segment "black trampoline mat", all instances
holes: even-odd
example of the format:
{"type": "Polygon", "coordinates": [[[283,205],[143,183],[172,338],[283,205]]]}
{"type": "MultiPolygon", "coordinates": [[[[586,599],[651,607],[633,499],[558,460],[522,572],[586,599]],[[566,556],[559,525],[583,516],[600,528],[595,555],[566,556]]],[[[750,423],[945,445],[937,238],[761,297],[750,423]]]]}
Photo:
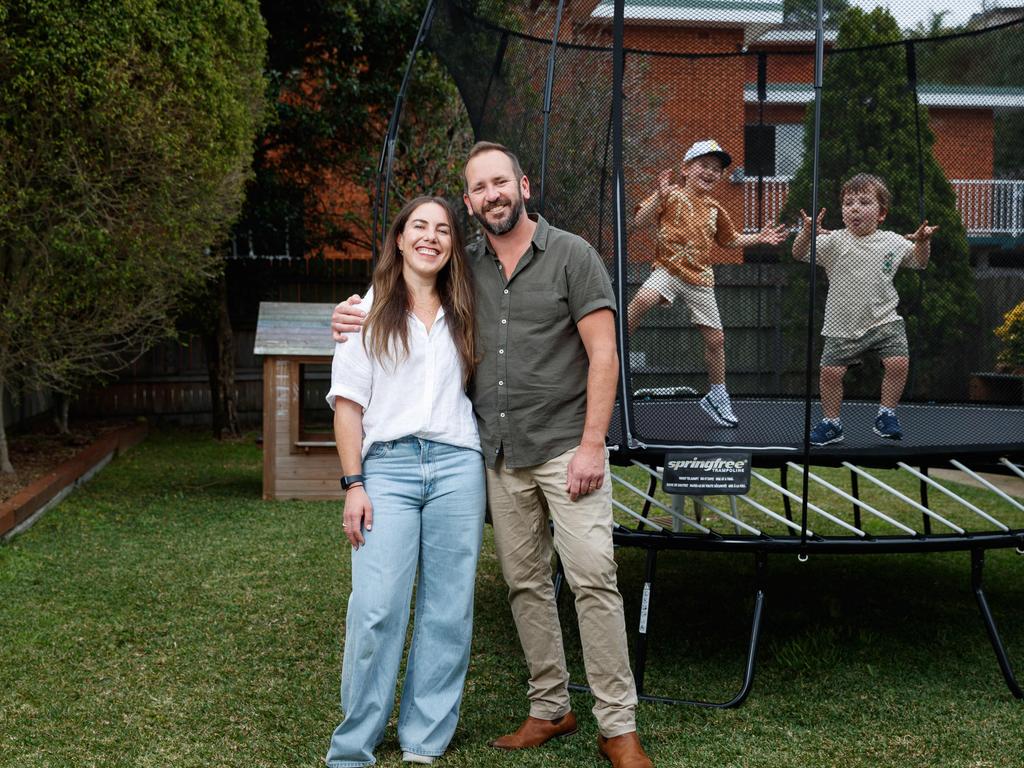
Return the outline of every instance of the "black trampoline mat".
{"type": "MultiPolygon", "coordinates": [[[[811,448],[812,460],[830,463],[868,459],[875,464],[893,464],[897,461],[923,457],[954,458],[980,454],[991,457],[1024,455],[1024,407],[977,404],[901,404],[896,410],[904,432],[902,440],[887,440],[872,432],[878,409],[877,401],[850,401],[843,402],[841,415],[844,432],[844,442],[811,448]]],[[[666,450],[707,449],[749,450],[763,461],[799,460],[803,453],[805,404],[803,400],[733,398],[732,405],[740,425],[734,429],[716,426],[699,406],[699,398],[685,399],[634,401],[633,439],[644,445],[627,451],[622,445],[621,412],[616,408],[609,431],[609,445],[619,445],[625,456],[663,455],[666,450]]],[[[811,409],[811,428],[821,419],[820,403],[814,402],[811,409]]]]}

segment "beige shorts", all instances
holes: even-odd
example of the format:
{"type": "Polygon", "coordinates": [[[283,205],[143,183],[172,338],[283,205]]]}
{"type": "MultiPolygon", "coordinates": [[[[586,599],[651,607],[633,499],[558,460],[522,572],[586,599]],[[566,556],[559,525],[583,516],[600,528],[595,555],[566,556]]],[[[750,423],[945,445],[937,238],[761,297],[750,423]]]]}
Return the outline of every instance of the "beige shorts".
{"type": "Polygon", "coordinates": [[[892,357],[909,357],[909,352],[904,320],[900,319],[870,329],[858,338],[853,339],[833,337],[826,337],[821,358],[821,366],[838,366],[847,367],[860,364],[864,355],[871,353],[877,354],[880,359],[892,357]]]}
{"type": "Polygon", "coordinates": [[[697,325],[720,329],[722,325],[713,286],[692,285],[663,267],[657,267],[643,284],[641,290],[648,289],[656,291],[671,305],[676,298],[682,298],[690,313],[692,322],[697,325]]]}

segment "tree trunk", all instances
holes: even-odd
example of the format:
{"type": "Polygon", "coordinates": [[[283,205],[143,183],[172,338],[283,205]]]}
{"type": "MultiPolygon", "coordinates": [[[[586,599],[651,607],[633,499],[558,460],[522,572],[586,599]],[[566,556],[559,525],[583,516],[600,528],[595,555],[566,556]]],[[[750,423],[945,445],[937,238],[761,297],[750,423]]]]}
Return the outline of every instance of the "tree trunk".
{"type": "Polygon", "coordinates": [[[63,393],[53,392],[53,421],[60,435],[70,435],[69,424],[69,414],[70,396],[63,393]]]}
{"type": "Polygon", "coordinates": [[[9,450],[6,433],[6,427],[3,414],[3,397],[6,382],[0,377],[0,471],[4,474],[14,474],[15,471],[10,461],[9,450]]]}
{"type": "Polygon", "coordinates": [[[238,420],[235,355],[235,345],[229,312],[226,274],[219,280],[220,300],[217,329],[220,366],[221,401],[224,415],[224,429],[228,436],[237,437],[241,434],[238,420]]]}
{"type": "Polygon", "coordinates": [[[207,361],[211,396],[212,424],[214,436],[218,439],[225,437],[236,437],[241,434],[237,414],[237,397],[235,375],[235,346],[228,308],[226,277],[221,276],[214,291],[218,306],[215,330],[203,335],[207,361]]]}

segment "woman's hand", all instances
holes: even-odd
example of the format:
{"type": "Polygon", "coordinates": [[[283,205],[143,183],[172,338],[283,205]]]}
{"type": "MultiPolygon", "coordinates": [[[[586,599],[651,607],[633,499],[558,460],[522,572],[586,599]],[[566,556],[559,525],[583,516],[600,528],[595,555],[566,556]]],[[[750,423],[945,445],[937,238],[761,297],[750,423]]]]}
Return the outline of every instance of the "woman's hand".
{"type": "Polygon", "coordinates": [[[347,539],[355,550],[365,543],[363,528],[368,532],[372,530],[373,516],[372,504],[362,485],[356,485],[346,491],[343,515],[343,528],[347,539]]]}

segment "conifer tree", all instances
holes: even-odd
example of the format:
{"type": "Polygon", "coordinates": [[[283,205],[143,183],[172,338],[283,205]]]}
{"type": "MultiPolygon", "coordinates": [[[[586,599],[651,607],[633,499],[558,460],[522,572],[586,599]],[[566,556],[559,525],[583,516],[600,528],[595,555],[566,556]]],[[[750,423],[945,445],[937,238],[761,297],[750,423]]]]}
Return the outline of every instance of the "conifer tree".
{"type": "MultiPolygon", "coordinates": [[[[930,224],[940,226],[932,241],[930,266],[922,274],[900,269],[896,282],[911,348],[912,372],[907,396],[952,400],[966,395],[967,363],[963,348],[972,338],[978,301],[970,265],[966,231],[956,207],[955,193],[933,154],[934,136],[928,124],[927,108],[920,107],[920,156],[918,150],[914,95],[908,80],[907,54],[904,45],[885,45],[903,40],[897,22],[887,10],[878,8],[868,13],[853,7],[842,16],[835,51],[826,58],[822,98],[819,185],[819,206],[827,208],[826,229],[842,228],[840,193],[843,182],[860,171],[880,175],[892,194],[892,205],[881,227],[903,234],[914,232],[920,223],[919,202],[919,178],[923,179],[924,213],[930,224]],[[919,157],[923,170],[919,176],[919,157]]],[[[811,211],[814,109],[809,108],[805,122],[803,162],[792,180],[786,212],[793,217],[800,208],[811,211]]],[[[859,374],[866,390],[877,390],[877,368],[870,366],[859,374]]],[[[858,393],[858,375],[852,373],[847,382],[851,394],[858,393]]],[[[819,271],[819,304],[823,304],[826,287],[819,271]]]]}

